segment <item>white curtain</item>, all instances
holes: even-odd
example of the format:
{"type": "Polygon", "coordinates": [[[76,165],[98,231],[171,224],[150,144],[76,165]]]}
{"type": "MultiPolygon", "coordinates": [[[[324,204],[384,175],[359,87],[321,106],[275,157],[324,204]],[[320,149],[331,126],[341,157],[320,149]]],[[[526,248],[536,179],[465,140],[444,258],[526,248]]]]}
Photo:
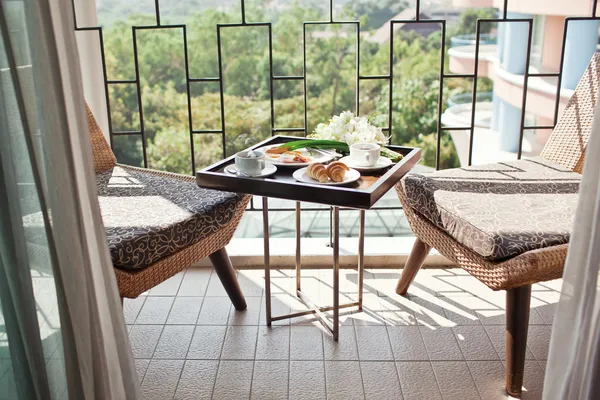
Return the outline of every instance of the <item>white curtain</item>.
{"type": "Polygon", "coordinates": [[[563,277],[563,284],[561,296],[554,322],[544,386],[544,400],[563,399],[591,400],[600,398],[600,293],[599,289],[600,257],[600,100],[596,106],[590,139],[586,151],[586,160],[581,183],[579,201],[563,277]]]}
{"type": "Polygon", "coordinates": [[[70,0],[0,0],[1,51],[7,59],[2,68],[0,99],[5,100],[3,127],[11,140],[3,140],[0,155],[4,186],[0,188],[8,211],[12,207],[24,214],[16,219],[14,213],[0,213],[0,228],[5,228],[0,237],[0,271],[13,278],[3,293],[2,306],[6,315],[14,316],[14,324],[19,326],[9,339],[15,372],[17,398],[59,398],[115,400],[138,398],[138,384],[112,265],[109,254],[98,204],[84,102],[83,89],[73,22],[73,10],[70,0]],[[28,247],[22,252],[16,240],[7,240],[18,235],[28,240],[43,235],[42,253],[47,254],[54,282],[64,354],[64,370],[67,386],[66,394],[53,394],[53,380],[45,376],[43,353],[39,343],[28,344],[28,340],[18,340],[18,332],[36,337],[35,316],[26,320],[18,308],[33,301],[26,296],[32,289],[23,290],[23,282],[31,286],[32,277],[12,270],[34,263],[35,256],[28,247]],[[19,165],[30,167],[32,179],[25,183],[32,188],[39,206],[38,210],[23,211],[23,195],[17,192],[24,186],[19,165]],[[23,18],[19,21],[8,14],[8,8],[21,7],[23,18]],[[36,396],[18,395],[19,389],[36,396]]]}

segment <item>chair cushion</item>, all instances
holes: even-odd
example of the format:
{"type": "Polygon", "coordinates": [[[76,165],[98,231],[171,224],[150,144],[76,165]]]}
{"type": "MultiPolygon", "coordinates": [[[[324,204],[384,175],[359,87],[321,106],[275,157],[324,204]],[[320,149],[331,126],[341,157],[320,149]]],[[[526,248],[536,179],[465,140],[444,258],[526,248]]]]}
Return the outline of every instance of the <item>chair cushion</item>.
{"type": "Polygon", "coordinates": [[[114,266],[123,269],[138,269],[146,267],[180,250],[196,243],[216,232],[234,218],[238,202],[243,199],[243,195],[200,188],[193,182],[186,182],[177,179],[134,170],[127,169],[117,166],[109,171],[96,175],[100,206],[111,255],[114,266]]]}
{"type": "Polygon", "coordinates": [[[488,260],[499,260],[512,257],[530,250],[567,243],[569,239],[577,203],[577,195],[581,175],[538,156],[532,159],[445,170],[427,174],[410,174],[404,178],[403,185],[409,205],[422,215],[462,244],[488,260]]]}

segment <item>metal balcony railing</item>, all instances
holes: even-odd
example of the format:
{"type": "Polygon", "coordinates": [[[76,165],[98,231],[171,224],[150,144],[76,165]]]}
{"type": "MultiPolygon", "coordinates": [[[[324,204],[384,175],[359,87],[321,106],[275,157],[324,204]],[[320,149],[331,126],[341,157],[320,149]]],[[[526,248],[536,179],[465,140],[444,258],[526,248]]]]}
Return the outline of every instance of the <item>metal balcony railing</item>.
{"type": "Polygon", "coordinates": [[[75,22],[75,31],[93,31],[98,33],[104,78],[104,92],[108,111],[109,132],[112,146],[117,136],[129,136],[141,138],[143,165],[148,166],[146,131],[146,126],[140,80],[140,66],[138,62],[139,33],[148,30],[177,30],[182,32],[185,58],[185,84],[187,91],[187,117],[191,159],[190,174],[196,170],[194,138],[200,135],[220,135],[223,155],[228,155],[226,136],[228,129],[225,118],[226,112],[223,72],[226,67],[222,52],[222,33],[229,29],[263,28],[268,39],[268,80],[270,87],[270,131],[271,135],[292,133],[305,136],[309,133],[308,126],[307,87],[309,83],[306,62],[307,48],[306,43],[307,29],[313,25],[344,26],[351,28],[352,33],[346,36],[354,39],[356,48],[356,65],[355,82],[356,86],[355,113],[360,114],[360,87],[368,81],[381,81],[387,83],[388,108],[387,123],[383,130],[387,132],[393,132],[393,117],[394,109],[394,42],[395,32],[400,28],[415,24],[437,24],[440,33],[439,72],[439,90],[437,103],[436,155],[435,168],[440,169],[440,146],[442,134],[452,131],[470,131],[469,166],[472,160],[476,107],[478,99],[478,68],[481,44],[494,43],[495,37],[482,33],[482,24],[525,23],[528,27],[527,50],[525,72],[523,77],[522,104],[521,110],[525,110],[527,103],[527,84],[531,77],[551,77],[557,79],[557,99],[554,110],[554,124],[547,126],[526,125],[525,113],[521,112],[520,131],[520,145],[517,157],[521,159],[524,130],[551,129],[558,120],[560,90],[563,72],[567,31],[574,21],[599,20],[596,16],[597,0],[593,1],[589,16],[565,18],[562,45],[560,67],[556,73],[529,73],[532,48],[533,18],[508,18],[509,0],[504,0],[500,18],[477,19],[475,35],[456,36],[450,39],[449,47],[466,44],[475,46],[474,73],[456,74],[446,72],[445,68],[447,49],[446,37],[448,25],[446,19],[421,19],[422,0],[416,0],[414,18],[406,19],[396,19],[389,21],[389,73],[376,75],[364,74],[361,70],[360,56],[361,34],[361,22],[357,20],[338,20],[334,18],[333,0],[328,0],[328,20],[316,21],[304,21],[303,26],[303,71],[300,75],[280,76],[275,74],[273,67],[273,30],[271,22],[247,22],[245,0],[239,2],[241,19],[235,23],[220,23],[215,26],[218,54],[218,74],[214,76],[193,76],[190,72],[188,45],[188,26],[184,24],[164,24],[161,19],[160,0],[154,0],[155,24],[132,26],[133,52],[135,73],[132,79],[114,80],[108,79],[104,31],[102,26],[84,27],[75,22]],[[445,81],[458,78],[472,81],[471,108],[471,118],[468,126],[444,126],[441,122],[444,99],[445,81]],[[274,82],[299,82],[304,89],[303,100],[304,126],[275,127],[274,82]],[[195,83],[211,83],[218,85],[220,102],[220,126],[216,129],[195,129],[192,112],[191,87],[195,83]],[[111,121],[111,101],[108,88],[129,84],[135,85],[139,120],[139,130],[124,132],[115,130],[111,121]]]}

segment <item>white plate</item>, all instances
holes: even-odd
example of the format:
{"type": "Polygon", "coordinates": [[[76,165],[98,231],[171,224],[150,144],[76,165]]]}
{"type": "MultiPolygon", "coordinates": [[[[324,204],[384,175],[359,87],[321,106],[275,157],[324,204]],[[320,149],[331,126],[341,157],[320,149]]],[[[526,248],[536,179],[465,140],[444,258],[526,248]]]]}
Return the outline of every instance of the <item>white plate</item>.
{"type": "Polygon", "coordinates": [[[343,181],[339,182],[327,181],[329,182],[322,183],[310,177],[306,174],[308,167],[296,170],[293,174],[293,177],[297,180],[301,182],[315,184],[336,186],[348,184],[357,181],[361,176],[360,172],[354,169],[350,168],[346,173],[343,181]]]}
{"type": "Polygon", "coordinates": [[[225,168],[225,172],[232,174],[238,175],[239,176],[246,177],[261,178],[269,176],[273,174],[277,171],[277,167],[272,164],[266,164],[265,168],[261,172],[259,175],[252,175],[246,174],[238,170],[234,163],[225,168]]]}
{"type": "Polygon", "coordinates": [[[370,167],[358,166],[353,163],[350,156],[346,156],[338,160],[349,166],[347,167],[353,168],[359,171],[373,171],[382,169],[388,167],[394,163],[388,158],[384,157],[380,157],[375,165],[370,167]]]}
{"type": "Polygon", "coordinates": [[[317,163],[325,163],[331,161],[335,156],[321,151],[317,149],[308,149],[304,148],[296,150],[306,157],[310,157],[312,159],[307,162],[284,162],[280,160],[282,155],[278,154],[271,155],[266,152],[267,149],[280,146],[283,144],[273,144],[275,145],[264,146],[259,149],[265,151],[265,159],[270,163],[274,165],[286,167],[305,167],[312,164],[317,163]]]}

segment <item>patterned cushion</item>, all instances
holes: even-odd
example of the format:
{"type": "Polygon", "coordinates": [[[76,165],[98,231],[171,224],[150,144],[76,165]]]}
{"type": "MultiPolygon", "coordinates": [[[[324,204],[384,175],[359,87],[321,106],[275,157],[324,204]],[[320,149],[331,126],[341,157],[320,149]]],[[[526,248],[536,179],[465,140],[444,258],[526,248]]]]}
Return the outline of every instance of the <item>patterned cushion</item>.
{"type": "Polygon", "coordinates": [[[446,170],[428,174],[411,174],[404,178],[403,183],[409,205],[459,242],[489,260],[498,260],[512,257],[533,249],[568,243],[577,203],[577,195],[581,175],[554,163],[539,157],[533,159],[446,170]]]}
{"type": "Polygon", "coordinates": [[[125,169],[117,166],[112,170],[96,175],[100,206],[112,259],[114,266],[123,269],[138,269],[143,268],[186,247],[194,244],[216,232],[234,218],[238,202],[244,195],[199,188],[195,183],[181,181],[173,178],[125,169]]]}

